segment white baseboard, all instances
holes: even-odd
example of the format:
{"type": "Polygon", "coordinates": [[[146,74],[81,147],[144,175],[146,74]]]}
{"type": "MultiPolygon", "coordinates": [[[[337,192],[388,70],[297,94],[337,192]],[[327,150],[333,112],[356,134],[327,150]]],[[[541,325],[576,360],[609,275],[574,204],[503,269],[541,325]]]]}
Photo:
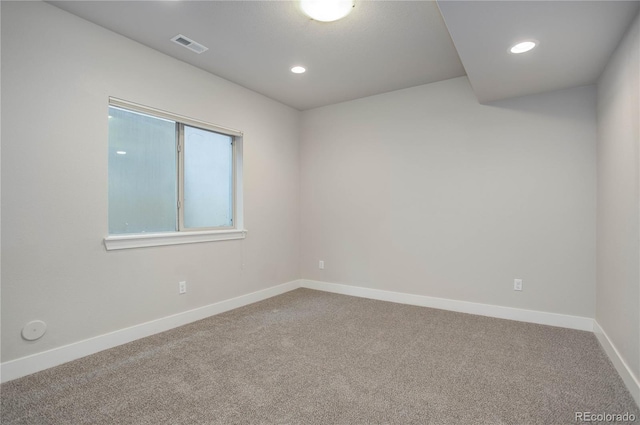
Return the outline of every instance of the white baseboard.
{"type": "Polygon", "coordinates": [[[598,322],[594,320],[594,333],[606,353],[629,390],[636,403],[640,406],[640,381],[633,373],[605,332],[598,323],[598,322]]]}
{"type": "Polygon", "coordinates": [[[588,318],[461,301],[366,288],[354,286],[307,280],[296,280],[259,291],[130,327],[3,363],[0,366],[0,382],[5,382],[43,370],[92,354],[202,319],[282,294],[300,287],[360,297],[486,316],[562,327],[588,331],[593,331],[593,319],[588,318]]]}
{"type": "Polygon", "coordinates": [[[301,287],[329,292],[366,298],[446,310],[498,318],[534,323],[587,331],[593,331],[593,319],[584,317],[537,311],[455,300],[418,295],[346,285],[309,280],[301,280],[301,287]]]}
{"type": "Polygon", "coordinates": [[[269,288],[234,298],[144,323],[91,338],[53,349],[5,362],[0,365],[0,382],[5,382],[59,365],[92,354],[168,330],[218,314],[266,299],[273,297],[300,287],[300,281],[296,280],[269,288]]]}

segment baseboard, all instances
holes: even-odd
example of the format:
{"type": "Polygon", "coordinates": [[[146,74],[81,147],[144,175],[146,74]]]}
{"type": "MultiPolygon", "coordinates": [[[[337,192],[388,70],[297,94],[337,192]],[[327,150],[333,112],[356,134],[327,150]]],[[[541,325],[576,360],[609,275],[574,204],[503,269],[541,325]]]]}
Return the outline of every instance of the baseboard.
{"type": "Polygon", "coordinates": [[[168,330],[243,306],[276,296],[300,287],[300,281],[296,280],[262,290],[169,316],[91,338],[67,345],[2,363],[0,367],[0,382],[5,382],[59,365],[92,354],[168,330]]]}
{"type": "Polygon", "coordinates": [[[480,315],[588,331],[593,331],[593,319],[588,318],[469,302],[338,284],[309,280],[296,280],[290,282],[234,298],[109,333],[0,364],[0,382],[5,382],[43,370],[142,338],[275,296],[301,287],[353,296],[480,315]]]}
{"type": "Polygon", "coordinates": [[[640,381],[633,373],[605,332],[598,323],[598,322],[594,320],[594,333],[606,353],[629,390],[636,403],[640,407],[640,381]]]}
{"type": "Polygon", "coordinates": [[[533,323],[587,331],[593,331],[593,319],[584,317],[506,307],[418,295],[347,285],[308,280],[301,280],[301,287],[366,298],[440,309],[485,316],[533,323]]]}

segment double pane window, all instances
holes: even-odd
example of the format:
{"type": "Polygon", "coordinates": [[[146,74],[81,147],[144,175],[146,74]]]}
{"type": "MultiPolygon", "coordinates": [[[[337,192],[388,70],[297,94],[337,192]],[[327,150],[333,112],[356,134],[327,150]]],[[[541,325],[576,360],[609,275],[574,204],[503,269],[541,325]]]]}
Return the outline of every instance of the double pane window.
{"type": "Polygon", "coordinates": [[[109,235],[233,229],[236,203],[235,194],[236,136],[233,131],[225,132],[221,128],[187,119],[172,119],[171,114],[143,107],[137,108],[111,101],[109,108],[109,235]]]}

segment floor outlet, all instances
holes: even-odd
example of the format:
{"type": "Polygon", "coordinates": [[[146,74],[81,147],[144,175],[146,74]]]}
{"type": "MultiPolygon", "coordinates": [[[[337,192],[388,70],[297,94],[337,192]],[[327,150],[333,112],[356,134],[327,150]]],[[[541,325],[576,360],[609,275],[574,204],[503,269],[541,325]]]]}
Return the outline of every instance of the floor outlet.
{"type": "Polygon", "coordinates": [[[182,281],[180,282],[179,283],[179,294],[185,294],[187,291],[187,285],[186,281],[182,281]]]}
{"type": "Polygon", "coordinates": [[[516,291],[522,291],[522,283],[523,285],[522,279],[514,279],[514,285],[513,289],[516,291]]]}

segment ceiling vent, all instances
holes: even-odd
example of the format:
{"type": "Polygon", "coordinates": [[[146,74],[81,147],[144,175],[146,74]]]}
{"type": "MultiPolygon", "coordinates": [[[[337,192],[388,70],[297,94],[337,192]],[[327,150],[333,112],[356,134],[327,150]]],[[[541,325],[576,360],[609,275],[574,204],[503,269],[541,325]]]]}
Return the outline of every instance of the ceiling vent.
{"type": "Polygon", "coordinates": [[[200,44],[181,34],[179,34],[174,37],[170,40],[198,54],[205,52],[208,48],[201,44],[200,44]]]}

